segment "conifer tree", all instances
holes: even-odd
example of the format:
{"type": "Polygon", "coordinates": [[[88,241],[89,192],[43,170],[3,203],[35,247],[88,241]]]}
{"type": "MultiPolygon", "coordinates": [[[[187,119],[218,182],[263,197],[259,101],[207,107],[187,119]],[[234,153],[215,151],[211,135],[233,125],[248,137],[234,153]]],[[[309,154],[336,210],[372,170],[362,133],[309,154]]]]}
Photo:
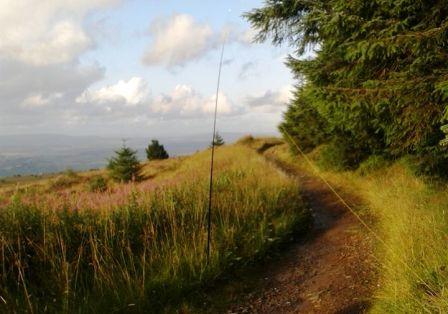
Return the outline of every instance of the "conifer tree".
{"type": "Polygon", "coordinates": [[[360,1],[332,0],[266,0],[265,5],[246,14],[249,21],[259,31],[257,41],[271,40],[275,44],[289,43],[296,49],[294,55],[289,57],[287,63],[295,76],[301,82],[297,87],[294,99],[290,104],[280,129],[292,134],[300,142],[310,147],[329,142],[343,142],[361,154],[382,154],[397,157],[407,154],[422,156],[433,154],[441,156],[445,154],[440,148],[439,141],[444,137],[440,127],[444,122],[448,96],[448,0],[428,0],[410,1],[382,0],[360,1]],[[306,51],[313,51],[311,58],[299,58],[306,51]]]}
{"type": "MultiPolygon", "coordinates": [[[[225,142],[222,136],[217,132],[216,133],[214,139],[214,146],[221,146],[225,144],[225,142]]],[[[211,148],[213,145],[213,141],[210,145],[211,148]]]]}
{"type": "Polygon", "coordinates": [[[165,149],[163,145],[160,144],[158,140],[152,140],[151,142],[146,149],[146,153],[148,161],[155,160],[165,159],[169,158],[169,156],[165,149]]]}
{"type": "Polygon", "coordinates": [[[124,145],[122,148],[115,152],[115,156],[110,159],[107,166],[108,172],[109,170],[110,177],[116,181],[126,182],[133,181],[140,181],[141,177],[140,173],[141,167],[140,163],[137,157],[137,152],[124,145]]]}

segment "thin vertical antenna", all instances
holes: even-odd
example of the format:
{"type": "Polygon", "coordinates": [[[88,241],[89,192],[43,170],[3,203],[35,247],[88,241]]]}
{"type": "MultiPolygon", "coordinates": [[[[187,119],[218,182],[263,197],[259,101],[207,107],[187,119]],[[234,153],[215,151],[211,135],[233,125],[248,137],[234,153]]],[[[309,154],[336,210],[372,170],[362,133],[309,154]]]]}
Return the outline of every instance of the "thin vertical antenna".
{"type": "Polygon", "coordinates": [[[211,155],[210,173],[209,192],[208,215],[207,219],[208,221],[207,248],[206,246],[207,260],[207,265],[210,259],[211,239],[211,219],[212,205],[213,183],[214,161],[216,130],[217,113],[219,93],[221,77],[221,73],[222,69],[224,52],[226,40],[224,39],[222,47],[220,59],[218,76],[216,94],[214,113],[213,134],[212,139],[211,150],[212,148],[211,155]]]}

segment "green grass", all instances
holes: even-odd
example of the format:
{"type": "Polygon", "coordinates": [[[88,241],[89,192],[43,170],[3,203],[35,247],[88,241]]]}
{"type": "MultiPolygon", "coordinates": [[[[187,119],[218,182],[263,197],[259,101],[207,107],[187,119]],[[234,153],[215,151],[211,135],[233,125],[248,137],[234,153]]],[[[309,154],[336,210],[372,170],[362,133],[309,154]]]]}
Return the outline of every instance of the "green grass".
{"type": "Polygon", "coordinates": [[[0,312],[24,311],[68,313],[127,312],[168,312],[180,309],[194,312],[189,297],[193,291],[202,289],[233,269],[240,269],[263,256],[297,228],[306,228],[308,217],[301,200],[297,182],[281,173],[251,148],[239,144],[218,148],[216,155],[216,175],[212,227],[212,250],[209,265],[206,260],[206,216],[208,189],[209,152],[205,151],[190,157],[147,164],[144,170],[145,176],[150,179],[137,184],[116,184],[103,192],[89,192],[89,174],[72,175],[70,180],[54,178],[34,184],[27,183],[26,188],[4,191],[0,214],[0,312]]]}
{"type": "MultiPolygon", "coordinates": [[[[374,292],[371,313],[448,313],[448,204],[447,183],[431,182],[427,178],[417,177],[404,161],[389,165],[381,161],[369,161],[370,164],[359,171],[349,171],[343,172],[318,170],[318,174],[301,158],[292,156],[285,144],[266,150],[266,154],[294,171],[305,171],[323,176],[340,191],[360,197],[368,207],[367,214],[364,208],[359,208],[361,215],[366,214],[374,219],[368,221],[384,242],[377,241],[375,256],[379,269],[379,279],[377,288],[374,292]],[[376,165],[381,162],[381,167],[376,165]]],[[[308,156],[315,160],[317,152],[312,152],[308,156]]]]}
{"type": "Polygon", "coordinates": [[[380,281],[380,286],[376,294],[376,301],[372,309],[372,313],[397,312],[411,312],[415,313],[432,312],[444,313],[448,312],[448,244],[448,219],[447,215],[448,203],[448,195],[446,195],[446,187],[440,187],[433,186],[414,176],[403,167],[397,164],[365,180],[363,194],[370,204],[371,208],[378,216],[378,228],[387,245],[380,245],[378,256],[381,260],[382,274],[380,281]]]}

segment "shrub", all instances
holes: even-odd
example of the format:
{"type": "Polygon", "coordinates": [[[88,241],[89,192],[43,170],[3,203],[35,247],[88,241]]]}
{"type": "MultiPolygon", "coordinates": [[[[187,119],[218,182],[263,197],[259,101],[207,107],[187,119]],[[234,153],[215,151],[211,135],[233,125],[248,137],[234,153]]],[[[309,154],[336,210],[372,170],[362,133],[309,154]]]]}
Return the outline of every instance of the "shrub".
{"type": "Polygon", "coordinates": [[[88,184],[88,188],[90,192],[103,192],[107,190],[108,186],[107,180],[102,176],[98,175],[99,176],[95,176],[90,179],[88,184]]]}
{"type": "Polygon", "coordinates": [[[448,175],[448,161],[446,157],[437,153],[428,153],[421,156],[408,155],[402,158],[399,162],[412,174],[419,176],[430,176],[442,178],[446,178],[448,175]]]}
{"type": "Polygon", "coordinates": [[[125,146],[123,146],[120,150],[116,151],[116,156],[110,159],[107,168],[109,171],[111,178],[117,181],[127,182],[132,181],[138,181],[142,178],[140,174],[141,166],[137,157],[137,152],[125,146]]]}
{"type": "Polygon", "coordinates": [[[163,145],[159,144],[159,140],[152,140],[151,142],[146,149],[147,159],[151,161],[152,160],[158,160],[165,159],[169,158],[169,156],[165,149],[163,145]]]}
{"type": "Polygon", "coordinates": [[[366,175],[370,174],[375,171],[382,169],[386,167],[391,163],[388,159],[381,155],[370,155],[366,160],[361,163],[357,171],[361,175],[366,175]]]}
{"type": "Polygon", "coordinates": [[[324,170],[342,171],[346,170],[353,169],[358,165],[361,159],[361,154],[357,150],[353,150],[348,144],[343,141],[333,141],[328,144],[322,145],[318,149],[314,154],[318,167],[324,170]]]}
{"type": "Polygon", "coordinates": [[[62,175],[57,176],[55,179],[51,180],[49,185],[51,189],[61,189],[68,188],[80,182],[80,178],[77,174],[73,175],[62,174],[62,175]]]}

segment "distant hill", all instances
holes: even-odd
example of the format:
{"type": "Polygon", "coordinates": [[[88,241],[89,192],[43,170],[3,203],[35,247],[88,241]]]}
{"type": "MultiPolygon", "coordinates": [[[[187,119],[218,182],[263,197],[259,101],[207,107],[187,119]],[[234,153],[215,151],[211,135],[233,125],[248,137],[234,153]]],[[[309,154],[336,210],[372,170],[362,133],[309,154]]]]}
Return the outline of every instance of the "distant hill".
{"type": "MultiPolygon", "coordinates": [[[[114,151],[122,145],[122,139],[117,137],[79,136],[75,136],[48,134],[41,134],[37,135],[0,135],[0,177],[19,175],[49,173],[62,171],[68,168],[76,170],[85,170],[104,167],[107,161],[114,151]]],[[[211,140],[209,134],[197,134],[197,135],[173,137],[157,137],[165,147],[171,156],[188,154],[207,147],[211,140]]],[[[140,159],[145,159],[144,149],[152,137],[144,137],[126,138],[127,145],[138,150],[140,159]]],[[[239,133],[220,133],[227,142],[232,142],[245,134],[239,133]]]]}

